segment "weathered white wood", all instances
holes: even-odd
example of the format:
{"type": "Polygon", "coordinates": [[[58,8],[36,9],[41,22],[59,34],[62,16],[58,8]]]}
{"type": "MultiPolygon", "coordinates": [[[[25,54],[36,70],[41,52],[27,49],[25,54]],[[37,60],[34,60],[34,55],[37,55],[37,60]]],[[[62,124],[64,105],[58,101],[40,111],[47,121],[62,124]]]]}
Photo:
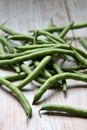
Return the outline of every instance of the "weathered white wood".
{"type": "MultiPolygon", "coordinates": [[[[33,110],[33,115],[31,119],[30,118],[29,123],[27,126],[26,120],[26,116],[24,111],[22,107],[18,101],[6,91],[4,89],[4,85],[2,88],[0,84],[0,105],[1,103],[0,112],[0,130],[37,130],[35,129],[42,130],[86,130],[87,128],[87,120],[85,119],[78,118],[72,117],[58,116],[58,114],[50,115],[42,115],[42,118],[39,117],[38,111],[41,107],[42,105],[51,103],[60,104],[64,104],[83,108],[87,108],[87,100],[86,88],[82,87],[81,89],[79,85],[83,83],[82,82],[78,82],[78,83],[72,80],[68,80],[68,86],[72,87],[70,86],[74,85],[74,87],[76,83],[79,84],[77,88],[69,89],[68,94],[66,99],[63,94],[63,93],[56,89],[57,90],[48,90],[43,96],[41,100],[41,103],[35,106],[32,106],[33,110]]],[[[46,0],[0,0],[0,23],[1,23],[7,20],[7,26],[15,30],[20,32],[25,33],[30,29],[35,29],[47,27],[49,22],[50,18],[53,17],[56,24],[61,25],[68,24],[69,20],[67,14],[64,1],[62,0],[50,0],[52,1],[46,0]]],[[[25,95],[30,102],[31,105],[32,103],[33,97],[34,95],[37,90],[37,88],[33,87],[35,85],[32,85],[33,89],[34,90],[29,90],[24,92],[25,95]]],[[[72,5],[73,10],[73,12],[71,15],[75,12],[75,9],[72,5]]],[[[1,74],[0,75],[6,75],[1,71],[0,70],[1,74]]],[[[72,3],[72,1],[68,1],[72,3]]],[[[84,16],[84,12],[83,10],[83,14],[84,16]]]]}
{"type": "MultiPolygon", "coordinates": [[[[87,0],[78,0],[80,1],[76,0],[65,0],[65,1],[69,15],[71,21],[76,21],[74,22],[78,24],[79,23],[87,22],[87,6],[86,6],[87,4],[87,0]]],[[[75,30],[74,33],[76,37],[87,37],[87,28],[83,29],[75,30]]]]}

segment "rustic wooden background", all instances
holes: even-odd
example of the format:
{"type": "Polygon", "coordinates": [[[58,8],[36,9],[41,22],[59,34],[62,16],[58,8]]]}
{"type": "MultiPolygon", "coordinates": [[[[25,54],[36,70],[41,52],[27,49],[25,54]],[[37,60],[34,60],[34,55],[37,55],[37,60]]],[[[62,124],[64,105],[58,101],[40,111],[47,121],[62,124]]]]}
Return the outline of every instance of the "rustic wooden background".
{"type": "MultiPolygon", "coordinates": [[[[87,119],[81,118],[72,117],[60,116],[58,114],[50,115],[43,115],[41,119],[39,116],[38,111],[43,104],[53,103],[58,104],[64,104],[74,106],[76,107],[87,108],[87,92],[86,83],[78,82],[72,80],[68,80],[67,82],[69,87],[73,86],[72,88],[68,90],[68,94],[66,99],[61,91],[53,90],[48,90],[42,98],[42,100],[38,105],[34,106],[32,106],[33,110],[33,115],[32,119],[30,119],[29,123],[27,126],[26,120],[26,116],[24,111],[22,107],[18,101],[14,97],[10,95],[8,91],[5,90],[4,86],[0,86],[0,130],[52,130],[87,130],[87,119]]],[[[86,22],[87,20],[87,0],[0,0],[0,23],[2,23],[7,20],[7,21],[6,25],[15,30],[16,31],[26,33],[30,29],[34,29],[45,28],[47,27],[51,17],[53,17],[54,21],[57,25],[63,25],[68,24],[71,20],[75,21],[75,23],[86,22]]],[[[76,37],[87,37],[87,29],[82,29],[80,30],[72,31],[67,35],[70,37],[74,35],[76,37]]],[[[34,86],[35,85],[32,85],[32,89],[24,92],[25,96],[29,99],[30,103],[32,103],[33,96],[37,90],[34,86]]],[[[5,75],[1,69],[0,70],[0,75],[5,75]]],[[[75,44],[79,46],[79,45],[76,41],[75,44]]]]}

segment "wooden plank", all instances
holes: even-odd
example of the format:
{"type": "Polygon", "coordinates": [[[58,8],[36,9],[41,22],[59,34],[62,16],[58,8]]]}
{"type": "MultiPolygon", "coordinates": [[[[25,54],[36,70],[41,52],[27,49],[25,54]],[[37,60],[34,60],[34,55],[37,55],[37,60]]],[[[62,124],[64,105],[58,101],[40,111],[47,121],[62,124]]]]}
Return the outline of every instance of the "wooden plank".
{"type": "MultiPolygon", "coordinates": [[[[54,129],[61,130],[86,130],[87,128],[87,123],[86,119],[81,119],[73,117],[71,118],[72,117],[59,116],[58,114],[50,115],[43,115],[41,119],[39,116],[38,111],[41,107],[42,105],[51,103],[60,104],[64,104],[83,108],[87,107],[86,93],[85,88],[80,88],[81,86],[79,85],[77,89],[69,89],[67,98],[64,97],[63,92],[62,92],[55,90],[48,90],[43,96],[40,103],[38,105],[32,106],[33,110],[33,114],[32,119],[29,120],[29,124],[27,126],[26,120],[26,116],[24,111],[22,107],[18,101],[5,90],[1,87],[0,88],[0,104],[1,102],[0,112],[1,116],[0,117],[0,130],[37,130],[35,129],[42,130],[56,130],[54,129]]],[[[4,1],[0,1],[0,23],[1,23],[6,20],[7,20],[7,24],[6,25],[15,30],[20,32],[25,33],[30,29],[34,29],[43,28],[47,26],[49,21],[51,17],[53,17],[56,24],[61,25],[68,24],[69,22],[69,18],[68,20],[66,9],[63,0],[57,0],[53,1],[45,0],[37,0],[39,1],[33,0],[6,0],[2,0],[4,1]]],[[[33,97],[35,93],[37,90],[37,88],[33,87],[35,85],[31,85],[33,90],[26,90],[24,93],[27,98],[30,102],[31,105],[32,103],[33,97]]],[[[76,82],[72,80],[68,80],[67,82],[69,87],[73,85],[74,88],[75,86],[76,82]]],[[[6,74],[6,72],[4,72],[0,71],[2,75],[6,74]]],[[[82,83],[79,82],[78,81],[77,85],[82,83]]]]}
{"type": "MultiPolygon", "coordinates": [[[[63,0],[60,1],[60,0],[51,1],[47,0],[37,0],[39,1],[33,0],[26,0],[26,2],[23,0],[10,0],[6,1],[5,0],[1,1],[0,7],[2,11],[1,10],[0,17],[1,17],[0,20],[1,23],[7,20],[7,24],[6,25],[13,29],[15,29],[15,31],[23,32],[24,33],[28,32],[29,29],[37,29],[44,28],[48,27],[48,22],[49,24],[50,18],[52,18],[53,17],[55,24],[59,25],[57,26],[68,24],[69,22],[67,15],[66,8],[65,8],[63,0]]],[[[71,36],[71,32],[69,35],[71,36]]]]}
{"type": "MultiPolygon", "coordinates": [[[[67,7],[67,8],[69,15],[71,21],[76,21],[74,22],[78,24],[79,23],[87,22],[87,14],[86,16],[87,12],[87,6],[86,6],[87,4],[87,0],[78,0],[80,1],[76,0],[71,0],[73,1],[69,0],[65,0],[65,4],[67,7]]],[[[76,37],[87,37],[87,28],[83,29],[75,30],[74,33],[76,37]]]]}

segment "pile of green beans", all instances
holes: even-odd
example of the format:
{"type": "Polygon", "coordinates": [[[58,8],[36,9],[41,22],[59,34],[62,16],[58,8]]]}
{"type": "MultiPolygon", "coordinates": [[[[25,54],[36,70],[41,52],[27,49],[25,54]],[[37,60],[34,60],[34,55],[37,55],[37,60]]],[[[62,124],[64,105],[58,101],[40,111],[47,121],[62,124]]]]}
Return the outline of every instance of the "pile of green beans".
{"type": "MultiPolygon", "coordinates": [[[[2,76],[0,76],[0,83],[3,84],[13,92],[10,94],[14,94],[18,99],[22,105],[26,113],[28,118],[32,117],[32,108],[29,102],[22,92],[23,88],[30,83],[34,81],[38,83],[40,86],[37,91],[35,95],[33,96],[33,100],[32,104],[39,102],[45,92],[51,87],[55,89],[59,88],[65,93],[63,94],[67,94],[68,89],[66,80],[69,79],[79,80],[80,81],[87,82],[87,77],[85,73],[85,72],[87,68],[87,53],[80,48],[76,47],[73,43],[68,43],[67,33],[71,30],[74,29],[78,29],[82,28],[87,27],[87,23],[84,23],[76,25],[72,22],[69,24],[63,27],[57,27],[54,23],[52,18],[49,24],[49,25],[50,26],[45,29],[39,30],[32,30],[28,31],[31,33],[27,34],[22,34],[14,31],[2,24],[0,26],[0,30],[4,32],[7,35],[0,36],[0,67],[6,68],[10,67],[14,74],[10,75],[2,76]],[[68,64],[73,61],[75,65],[64,65],[66,66],[61,65],[60,60],[67,64],[68,61],[68,64]],[[19,41],[21,45],[15,46],[14,46],[13,41],[19,41]],[[19,81],[17,85],[13,85],[12,81],[19,81]],[[28,64],[26,64],[25,60],[26,62],[27,60],[28,64]],[[39,36],[44,36],[42,37],[39,36]]],[[[52,105],[48,104],[50,105],[45,105],[39,110],[39,114],[41,110],[53,111],[64,112],[75,115],[80,116],[87,116],[87,110],[85,109],[75,108],[70,106],[58,105],[52,105]]],[[[79,43],[83,46],[86,51],[87,49],[87,40],[83,38],[79,38],[79,43]]],[[[71,40],[72,42],[72,38],[71,36],[71,40]]]]}

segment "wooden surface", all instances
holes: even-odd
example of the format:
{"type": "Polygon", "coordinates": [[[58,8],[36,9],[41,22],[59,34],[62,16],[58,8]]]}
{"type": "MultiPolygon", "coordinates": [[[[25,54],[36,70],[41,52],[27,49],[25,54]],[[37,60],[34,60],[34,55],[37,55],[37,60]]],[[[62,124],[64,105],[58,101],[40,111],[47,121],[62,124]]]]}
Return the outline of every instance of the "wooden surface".
{"type": "MultiPolygon", "coordinates": [[[[69,86],[68,94],[66,98],[64,97],[63,92],[61,92],[57,90],[48,90],[44,95],[41,100],[41,101],[38,105],[34,106],[32,106],[33,110],[33,115],[31,119],[30,118],[29,123],[27,126],[26,120],[26,116],[24,111],[18,100],[16,99],[11,95],[9,93],[5,88],[5,87],[0,85],[0,130],[52,130],[87,130],[87,119],[81,118],[72,117],[60,116],[58,114],[50,115],[43,115],[42,118],[39,117],[38,110],[45,104],[53,103],[58,104],[64,104],[74,106],[76,107],[87,108],[87,94],[86,83],[78,82],[77,82],[73,80],[67,80],[68,88],[69,86]]],[[[46,28],[48,25],[50,18],[53,17],[54,21],[57,25],[62,25],[70,23],[68,22],[74,20],[76,23],[85,22],[87,21],[87,1],[85,0],[55,0],[0,0],[0,23],[2,23],[7,20],[7,21],[6,25],[18,32],[27,33],[29,29],[33,29],[46,28]]],[[[24,92],[25,95],[30,102],[30,104],[32,104],[32,100],[34,95],[37,90],[33,83],[33,85],[30,85],[29,83],[28,87],[29,89],[24,92]]],[[[83,37],[87,37],[87,29],[82,29],[82,30],[70,32],[68,35],[69,37],[73,35],[77,37],[81,36],[83,37]]],[[[7,73],[5,72],[4,72],[0,69],[1,72],[0,75],[4,75],[7,73]]]]}

